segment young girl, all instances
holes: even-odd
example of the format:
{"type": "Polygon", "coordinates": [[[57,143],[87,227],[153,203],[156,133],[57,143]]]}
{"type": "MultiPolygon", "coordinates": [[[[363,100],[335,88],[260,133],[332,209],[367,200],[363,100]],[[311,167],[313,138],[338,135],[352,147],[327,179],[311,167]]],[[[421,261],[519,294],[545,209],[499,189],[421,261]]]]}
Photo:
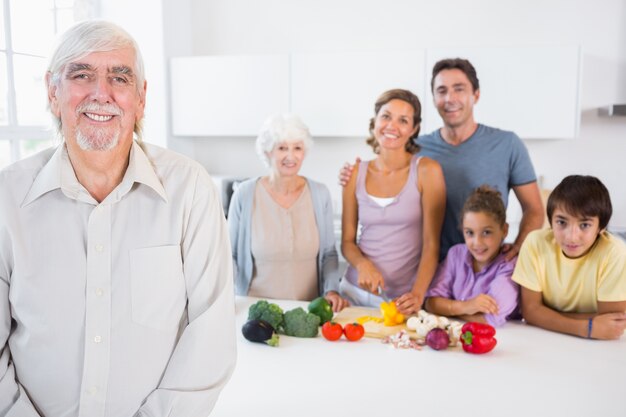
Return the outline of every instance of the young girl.
{"type": "Polygon", "coordinates": [[[517,313],[519,294],[519,286],[510,279],[515,266],[515,258],[508,262],[500,251],[503,241],[507,234],[506,212],[500,193],[491,187],[484,185],[474,190],[466,201],[462,210],[462,228],[465,244],[457,244],[450,249],[445,260],[441,264],[427,294],[426,309],[435,314],[458,317],[468,321],[486,322],[494,326],[500,326],[517,313]]]}

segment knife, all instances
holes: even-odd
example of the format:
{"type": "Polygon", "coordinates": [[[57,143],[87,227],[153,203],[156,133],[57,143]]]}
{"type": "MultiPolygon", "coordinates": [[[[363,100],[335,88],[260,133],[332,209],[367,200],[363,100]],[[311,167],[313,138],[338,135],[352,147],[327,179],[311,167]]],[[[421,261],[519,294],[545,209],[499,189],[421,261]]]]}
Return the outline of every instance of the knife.
{"type": "Polygon", "coordinates": [[[379,285],[377,291],[379,296],[386,302],[390,302],[391,300],[390,298],[382,288],[383,287],[379,285]]]}

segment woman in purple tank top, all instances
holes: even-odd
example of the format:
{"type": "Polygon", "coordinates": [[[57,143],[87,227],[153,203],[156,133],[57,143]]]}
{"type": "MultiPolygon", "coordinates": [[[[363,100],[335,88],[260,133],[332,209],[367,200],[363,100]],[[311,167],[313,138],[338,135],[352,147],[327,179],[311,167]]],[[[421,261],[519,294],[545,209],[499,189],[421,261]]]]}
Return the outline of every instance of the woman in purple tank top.
{"type": "Polygon", "coordinates": [[[377,307],[381,299],[375,295],[381,287],[389,297],[394,298],[400,312],[407,314],[416,313],[421,307],[427,290],[437,267],[440,235],[445,209],[445,184],[441,166],[435,161],[418,155],[419,147],[413,142],[420,130],[421,106],[417,97],[411,91],[396,89],[383,93],[375,104],[375,117],[370,120],[370,138],[366,141],[372,147],[377,158],[359,163],[343,192],[342,235],[342,252],[349,266],[340,288],[344,296],[351,300],[353,304],[377,307]]]}

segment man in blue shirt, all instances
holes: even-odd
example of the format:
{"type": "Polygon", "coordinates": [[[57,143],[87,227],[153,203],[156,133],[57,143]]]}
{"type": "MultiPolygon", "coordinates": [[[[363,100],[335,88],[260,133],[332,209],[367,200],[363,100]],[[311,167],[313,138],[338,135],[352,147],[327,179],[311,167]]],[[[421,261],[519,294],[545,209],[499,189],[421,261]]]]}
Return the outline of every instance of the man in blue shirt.
{"type": "Polygon", "coordinates": [[[433,69],[431,85],[435,105],[444,123],[442,128],[418,138],[417,142],[421,147],[421,153],[440,162],[445,175],[447,191],[446,214],[442,231],[441,252],[442,259],[453,244],[464,242],[460,224],[460,213],[464,202],[473,189],[483,184],[492,185],[500,191],[506,207],[508,200],[509,190],[512,189],[520,203],[523,212],[518,235],[513,244],[504,247],[509,259],[516,255],[525,237],[530,231],[540,228],[544,220],[544,212],[533,166],[525,146],[515,133],[479,124],[474,120],[473,108],[480,98],[479,82],[474,68],[470,62],[464,59],[443,59],[436,63],[433,69]]]}

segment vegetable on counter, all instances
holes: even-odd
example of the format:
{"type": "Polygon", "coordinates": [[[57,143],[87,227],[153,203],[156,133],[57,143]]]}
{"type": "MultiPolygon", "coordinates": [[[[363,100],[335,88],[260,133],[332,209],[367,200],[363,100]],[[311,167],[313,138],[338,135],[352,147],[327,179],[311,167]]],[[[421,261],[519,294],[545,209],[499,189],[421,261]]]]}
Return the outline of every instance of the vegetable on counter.
{"type": "Polygon", "coordinates": [[[412,340],[409,335],[407,331],[403,329],[399,332],[393,335],[389,335],[382,339],[382,344],[389,344],[397,349],[410,349],[421,350],[422,348],[418,341],[412,340]]]}
{"type": "Polygon", "coordinates": [[[308,311],[313,314],[314,314],[320,318],[320,323],[323,324],[333,319],[333,313],[332,308],[329,302],[323,297],[318,297],[311,301],[308,306],[308,311]]]}
{"type": "Polygon", "coordinates": [[[364,328],[361,324],[357,323],[347,323],[344,328],[343,331],[346,337],[350,341],[358,341],[364,336],[365,332],[364,328]]]}
{"type": "Polygon", "coordinates": [[[381,323],[383,322],[383,318],[372,316],[361,316],[356,319],[356,322],[362,325],[367,322],[370,321],[372,321],[376,323],[381,323]]]}
{"type": "Polygon", "coordinates": [[[406,323],[407,328],[414,331],[418,340],[425,342],[425,339],[431,330],[437,328],[445,330],[449,337],[449,346],[455,346],[458,344],[462,326],[463,324],[457,321],[451,320],[444,316],[437,316],[429,313],[424,310],[420,310],[417,315],[409,318],[406,323]]]}
{"type": "Polygon", "coordinates": [[[322,325],[322,334],[327,340],[331,341],[335,341],[341,338],[342,334],[343,334],[344,330],[340,324],[329,321],[322,325]]]}
{"type": "Polygon", "coordinates": [[[430,347],[435,350],[443,350],[447,348],[450,343],[450,338],[447,331],[443,329],[439,328],[432,328],[428,333],[425,339],[425,343],[430,347]]]}
{"type": "Polygon", "coordinates": [[[300,337],[316,337],[319,331],[320,319],[316,314],[308,313],[303,309],[298,307],[284,313],[283,322],[283,333],[289,336],[300,337]]]}
{"type": "Polygon", "coordinates": [[[267,322],[277,331],[282,327],[284,318],[283,311],[281,307],[274,303],[270,303],[266,300],[260,300],[250,306],[248,313],[248,320],[263,320],[267,322]]]}
{"type": "Polygon", "coordinates": [[[275,348],[279,343],[279,336],[275,333],[275,329],[266,320],[254,319],[245,323],[242,328],[242,333],[245,338],[251,342],[264,343],[275,348]]]}
{"type": "Polygon", "coordinates": [[[473,322],[469,322],[462,326],[460,339],[464,351],[469,353],[478,354],[486,353],[492,350],[497,344],[497,340],[494,338],[496,331],[494,327],[488,324],[473,322]]]}
{"type": "Polygon", "coordinates": [[[397,305],[393,300],[388,302],[382,302],[380,305],[380,310],[383,316],[383,322],[385,326],[392,326],[399,325],[404,323],[405,319],[404,315],[400,313],[397,309],[397,305]]]}

